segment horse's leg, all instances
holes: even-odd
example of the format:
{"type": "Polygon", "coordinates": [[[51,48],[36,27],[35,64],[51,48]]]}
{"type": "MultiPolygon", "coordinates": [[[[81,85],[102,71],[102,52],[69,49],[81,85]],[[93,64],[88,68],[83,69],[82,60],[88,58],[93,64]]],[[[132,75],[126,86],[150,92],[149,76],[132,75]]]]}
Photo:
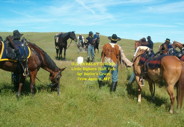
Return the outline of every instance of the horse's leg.
{"type": "Polygon", "coordinates": [[[173,114],[174,112],[174,103],[175,99],[174,94],[174,85],[168,85],[167,87],[167,91],[170,97],[171,104],[170,109],[170,113],[173,114]]]}
{"type": "Polygon", "coordinates": [[[138,85],[138,102],[141,102],[141,98],[142,86],[142,82],[140,80],[140,76],[136,76],[136,80],[138,85]]]}
{"type": "Polygon", "coordinates": [[[66,48],[64,48],[64,59],[66,59],[66,48]]]}
{"type": "Polygon", "coordinates": [[[62,49],[64,48],[60,48],[60,59],[62,59],[62,49]]]}
{"type": "Polygon", "coordinates": [[[17,93],[17,97],[20,97],[23,84],[24,83],[19,83],[18,92],[17,93]]]}
{"type": "Polygon", "coordinates": [[[22,74],[19,74],[19,84],[18,88],[17,97],[20,97],[23,84],[25,80],[25,77],[22,76],[22,74]]]}
{"type": "Polygon", "coordinates": [[[32,71],[30,71],[30,89],[32,94],[34,94],[36,92],[35,89],[35,79],[38,71],[36,70],[32,71]]]}
{"type": "Polygon", "coordinates": [[[155,83],[154,83],[150,80],[148,80],[150,93],[151,93],[152,98],[154,98],[155,92],[155,83]]]}
{"type": "Polygon", "coordinates": [[[58,57],[59,49],[56,49],[56,59],[58,59],[59,55],[58,57]]]}

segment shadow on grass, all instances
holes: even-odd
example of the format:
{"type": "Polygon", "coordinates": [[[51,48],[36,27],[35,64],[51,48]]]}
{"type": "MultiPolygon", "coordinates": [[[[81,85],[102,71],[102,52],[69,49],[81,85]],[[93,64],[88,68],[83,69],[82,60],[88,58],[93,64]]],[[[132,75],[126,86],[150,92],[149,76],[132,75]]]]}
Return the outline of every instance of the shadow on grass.
{"type": "MultiPolygon", "coordinates": [[[[14,84],[9,83],[9,84],[6,83],[2,83],[0,87],[0,94],[4,94],[12,92],[12,93],[16,93],[18,90],[18,84],[12,85],[14,84]]],[[[30,82],[26,80],[23,86],[22,85],[22,89],[21,94],[24,95],[29,95],[31,93],[30,90],[30,82]]],[[[51,88],[47,85],[46,84],[44,85],[40,85],[40,84],[37,86],[35,86],[35,93],[39,92],[40,91],[44,91],[51,92],[51,88]]]]}
{"type": "MultiPolygon", "coordinates": [[[[141,96],[142,94],[142,98],[146,99],[147,101],[154,104],[159,107],[164,104],[168,105],[167,102],[168,101],[164,98],[161,98],[156,96],[152,97],[151,94],[147,95],[147,94],[144,93],[146,92],[142,92],[141,96]]],[[[135,88],[134,89],[132,85],[136,85],[134,84],[126,84],[127,88],[126,87],[127,93],[131,96],[133,96],[137,97],[138,95],[137,87],[135,88]]]]}

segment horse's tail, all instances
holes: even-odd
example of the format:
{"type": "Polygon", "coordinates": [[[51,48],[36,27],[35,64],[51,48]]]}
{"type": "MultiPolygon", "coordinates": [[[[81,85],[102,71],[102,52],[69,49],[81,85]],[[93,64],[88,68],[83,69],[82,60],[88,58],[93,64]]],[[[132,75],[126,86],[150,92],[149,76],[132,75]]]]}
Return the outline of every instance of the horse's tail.
{"type": "Polygon", "coordinates": [[[178,105],[177,104],[178,108],[180,108],[181,110],[184,96],[184,64],[182,61],[182,68],[180,77],[178,82],[178,86],[177,90],[178,88],[177,93],[178,91],[177,95],[178,105]]]}

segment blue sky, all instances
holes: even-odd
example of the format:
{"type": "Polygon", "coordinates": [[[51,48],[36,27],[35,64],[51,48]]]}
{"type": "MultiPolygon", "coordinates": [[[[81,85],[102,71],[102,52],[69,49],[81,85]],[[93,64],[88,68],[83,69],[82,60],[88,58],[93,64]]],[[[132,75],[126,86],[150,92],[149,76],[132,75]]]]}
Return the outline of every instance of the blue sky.
{"type": "Polygon", "coordinates": [[[11,32],[17,28],[20,32],[63,32],[74,31],[77,33],[87,34],[90,31],[96,32],[100,32],[101,35],[110,36],[115,33],[122,38],[138,40],[143,37],[151,36],[154,42],[164,42],[165,38],[170,38],[172,42],[175,40],[184,43],[184,0],[0,0],[0,32],[11,32]]]}

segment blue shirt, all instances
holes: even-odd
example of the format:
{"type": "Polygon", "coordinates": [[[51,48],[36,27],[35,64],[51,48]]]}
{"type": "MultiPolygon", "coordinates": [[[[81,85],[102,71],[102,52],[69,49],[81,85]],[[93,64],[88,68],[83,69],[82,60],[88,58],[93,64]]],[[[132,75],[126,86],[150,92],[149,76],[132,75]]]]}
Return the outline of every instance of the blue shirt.
{"type": "Polygon", "coordinates": [[[95,40],[96,38],[99,39],[100,38],[98,34],[95,34],[94,37],[95,40]]]}
{"type": "Polygon", "coordinates": [[[85,38],[89,41],[86,43],[93,45],[94,45],[94,37],[87,36],[89,37],[85,38]]]}

